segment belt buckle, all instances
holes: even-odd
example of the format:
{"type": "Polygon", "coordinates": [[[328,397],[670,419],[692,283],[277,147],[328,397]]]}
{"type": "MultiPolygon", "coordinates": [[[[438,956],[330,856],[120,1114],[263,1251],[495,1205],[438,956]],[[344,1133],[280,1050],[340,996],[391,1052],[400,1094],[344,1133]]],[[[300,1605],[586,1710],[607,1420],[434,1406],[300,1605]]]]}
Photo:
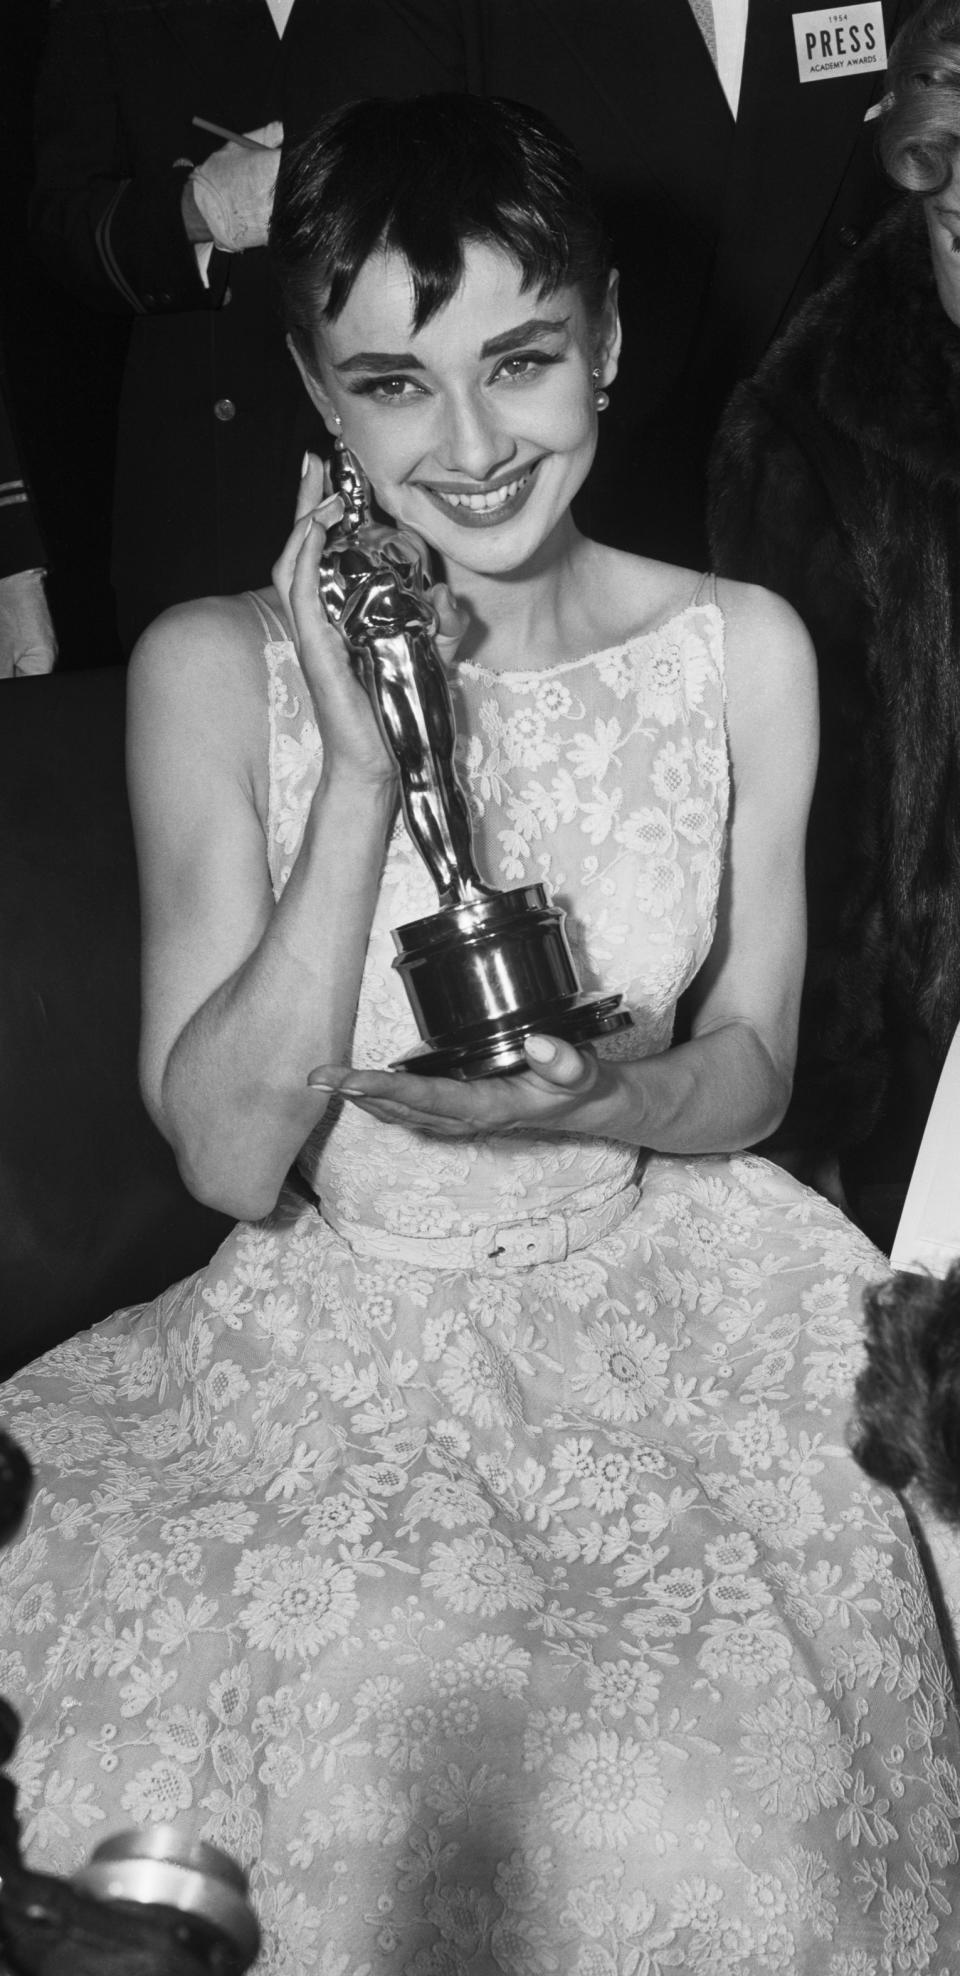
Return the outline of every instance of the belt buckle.
{"type": "Polygon", "coordinates": [[[564,1214],[555,1214],[499,1225],[484,1231],[480,1239],[482,1259],[487,1265],[499,1270],[507,1270],[563,1260],[568,1252],[567,1225],[564,1214]]]}

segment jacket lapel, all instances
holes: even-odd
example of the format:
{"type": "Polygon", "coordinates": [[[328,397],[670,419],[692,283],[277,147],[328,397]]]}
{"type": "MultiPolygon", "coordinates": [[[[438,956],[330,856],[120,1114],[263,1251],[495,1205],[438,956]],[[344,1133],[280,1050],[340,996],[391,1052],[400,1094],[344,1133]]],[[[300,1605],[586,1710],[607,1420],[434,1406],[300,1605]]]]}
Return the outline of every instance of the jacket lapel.
{"type": "Polygon", "coordinates": [[[461,12],[472,17],[468,38],[476,51],[474,87],[541,105],[570,137],[601,194],[618,180],[628,185],[638,211],[651,200],[673,212],[686,240],[701,244],[713,236],[719,216],[719,194],[733,127],[713,66],[686,0],[596,0],[588,7],[580,0],[469,0],[461,12]],[[684,118],[677,115],[678,87],[683,77],[684,118]]]}

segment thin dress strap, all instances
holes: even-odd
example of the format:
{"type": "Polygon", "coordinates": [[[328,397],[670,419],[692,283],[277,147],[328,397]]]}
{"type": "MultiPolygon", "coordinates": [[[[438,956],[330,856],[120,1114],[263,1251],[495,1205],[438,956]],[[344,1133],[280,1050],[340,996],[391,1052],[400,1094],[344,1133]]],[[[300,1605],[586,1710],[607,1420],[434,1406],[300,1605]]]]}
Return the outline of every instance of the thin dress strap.
{"type": "Polygon", "coordinates": [[[278,639],[283,642],[289,642],[289,634],[278,613],[255,590],[248,590],[244,594],[251,602],[258,618],[266,640],[275,643],[278,639]]]}
{"type": "Polygon", "coordinates": [[[699,578],[696,590],[692,599],[693,606],[706,602],[718,606],[717,585],[717,580],[715,572],[707,571],[699,578]]]}

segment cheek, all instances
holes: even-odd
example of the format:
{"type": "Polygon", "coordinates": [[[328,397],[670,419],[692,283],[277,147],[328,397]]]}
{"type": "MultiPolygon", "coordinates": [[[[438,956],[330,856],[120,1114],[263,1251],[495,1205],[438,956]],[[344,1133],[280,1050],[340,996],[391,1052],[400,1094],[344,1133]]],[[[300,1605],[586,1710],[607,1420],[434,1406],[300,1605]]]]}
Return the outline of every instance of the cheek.
{"type": "Polygon", "coordinates": [[[558,452],[577,450],[594,437],[597,425],[597,414],[592,384],[588,381],[575,389],[568,389],[550,409],[549,420],[552,426],[553,443],[558,452]]]}
{"type": "Polygon", "coordinates": [[[348,402],[341,410],[342,436],[349,449],[354,452],[375,489],[394,484],[402,479],[411,462],[411,448],[399,426],[394,428],[380,416],[373,415],[366,406],[348,402]]]}

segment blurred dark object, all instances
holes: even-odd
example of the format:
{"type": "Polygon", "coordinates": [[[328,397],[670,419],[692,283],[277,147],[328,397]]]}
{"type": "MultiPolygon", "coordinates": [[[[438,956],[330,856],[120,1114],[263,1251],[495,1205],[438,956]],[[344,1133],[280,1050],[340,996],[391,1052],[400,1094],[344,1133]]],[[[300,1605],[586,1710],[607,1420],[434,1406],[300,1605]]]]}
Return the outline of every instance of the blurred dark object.
{"type": "MultiPolygon", "coordinates": [[[[15,1785],[0,1773],[0,1976],[242,1976],[259,1951],[259,1929],[248,1900],[244,1875],[227,1855],[203,1842],[190,1843],[173,1826],[155,1826],[143,1832],[127,1832],[102,1842],[73,1882],[26,1870],[21,1859],[15,1785]]],[[[20,1446],[0,1428],[0,1543],[8,1543],[21,1523],[32,1483],[32,1467],[20,1446]]],[[[20,1725],[14,1710],[0,1698],[0,1764],[6,1764],[15,1750],[20,1725]]]]}
{"type": "Polygon", "coordinates": [[[0,1312],[0,1378],[119,1306],[151,1298],[210,1256],[231,1223],[192,1200],[180,1181],[172,1155],[148,1118],[139,1095],[136,1063],[139,1020],[139,929],[137,880],[124,774],[125,669],[108,668],[18,680],[5,696],[0,731],[0,1312]]]}
{"type": "MultiPolygon", "coordinates": [[[[73,1882],[27,1871],[20,1862],[14,1809],[4,1804],[0,1840],[0,1976],[217,1976],[242,1976],[259,1951],[259,1929],[247,1900],[244,1876],[227,1856],[204,1844],[188,1846],[173,1828],[159,1827],[105,1841],[73,1882]]],[[[0,1778],[0,1788],[13,1799],[13,1787],[0,1778]]]]}
{"type": "MultiPolygon", "coordinates": [[[[12,1437],[0,1428],[0,1545],[6,1545],[15,1534],[23,1519],[32,1485],[33,1473],[28,1457],[12,1437]]],[[[12,1746],[5,1741],[4,1726],[0,1724],[0,1764],[7,1762],[12,1746]]]]}
{"type": "Polygon", "coordinates": [[[852,1451],[860,1466],[874,1479],[901,1491],[914,1482],[936,1512],[950,1523],[960,1527],[960,1259],[942,1279],[902,1270],[867,1292],[864,1303],[868,1360],[857,1381],[855,1421],[851,1436],[852,1451]]]}

